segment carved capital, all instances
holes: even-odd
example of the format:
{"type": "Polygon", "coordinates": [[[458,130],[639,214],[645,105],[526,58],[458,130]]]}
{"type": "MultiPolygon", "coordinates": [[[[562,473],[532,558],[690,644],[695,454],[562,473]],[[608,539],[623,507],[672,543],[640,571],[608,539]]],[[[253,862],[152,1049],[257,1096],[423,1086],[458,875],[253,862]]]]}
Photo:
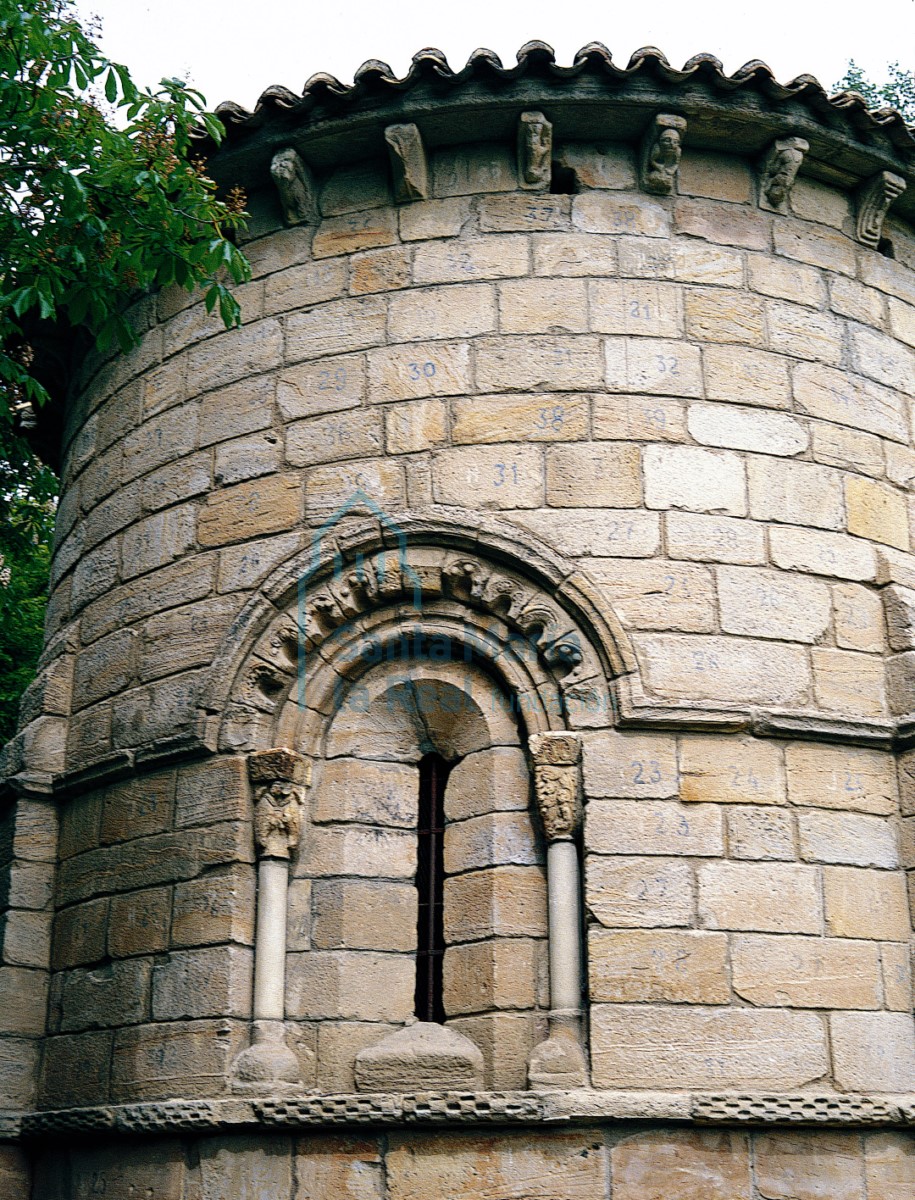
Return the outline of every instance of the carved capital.
{"type": "Polygon", "coordinates": [[[571,840],[580,828],[582,817],[582,804],[580,778],[581,743],[578,735],[564,731],[534,735],[528,741],[534,764],[535,795],[543,826],[548,840],[571,840]]]}
{"type": "Polygon", "coordinates": [[[906,189],[906,180],[890,171],[881,171],[865,182],[858,191],[857,204],[856,234],[859,241],[872,249],[878,248],[882,233],[884,220],[891,205],[906,189]]]}
{"type": "Polygon", "coordinates": [[[271,162],[270,173],[278,192],[286,224],[291,225],[303,223],[314,224],[318,219],[318,210],[314,180],[310,170],[295,150],[290,147],[277,151],[271,162]]]}
{"type": "Polygon", "coordinates": [[[301,809],[306,791],[311,781],[311,762],[288,748],[275,748],[251,754],[248,759],[248,774],[254,789],[254,833],[258,854],[262,857],[289,859],[298,844],[301,830],[301,809]]]}
{"type": "Polygon", "coordinates": [[[789,196],[805,154],[809,149],[809,143],[798,135],[784,138],[776,139],[770,147],[761,164],[759,176],[759,202],[761,207],[781,212],[786,210],[789,196]]]}
{"type": "Polygon", "coordinates": [[[675,191],[682,151],[682,139],[687,127],[686,118],[671,114],[656,114],[643,139],[640,160],[640,185],[646,192],[667,196],[675,191]]]}
{"type": "Polygon", "coordinates": [[[384,132],[392,169],[394,197],[396,202],[401,203],[427,198],[430,193],[428,159],[420,132],[416,124],[395,124],[387,127],[384,132]]]}
{"type": "Polygon", "coordinates": [[[522,113],[519,119],[517,141],[518,174],[521,186],[527,188],[548,188],[551,176],[553,126],[543,113],[533,111],[522,113]]]}

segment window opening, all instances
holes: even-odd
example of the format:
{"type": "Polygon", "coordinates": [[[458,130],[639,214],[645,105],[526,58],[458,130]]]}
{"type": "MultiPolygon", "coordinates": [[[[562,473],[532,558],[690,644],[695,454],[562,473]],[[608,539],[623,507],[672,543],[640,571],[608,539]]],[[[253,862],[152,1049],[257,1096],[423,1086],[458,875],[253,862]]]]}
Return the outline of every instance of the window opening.
{"type": "Polygon", "coordinates": [[[450,766],[440,754],[431,753],[424,756],[419,764],[418,849],[416,881],[418,896],[415,1014],[420,1021],[443,1023],[445,1018],[443,997],[444,915],[444,797],[450,766]]]}

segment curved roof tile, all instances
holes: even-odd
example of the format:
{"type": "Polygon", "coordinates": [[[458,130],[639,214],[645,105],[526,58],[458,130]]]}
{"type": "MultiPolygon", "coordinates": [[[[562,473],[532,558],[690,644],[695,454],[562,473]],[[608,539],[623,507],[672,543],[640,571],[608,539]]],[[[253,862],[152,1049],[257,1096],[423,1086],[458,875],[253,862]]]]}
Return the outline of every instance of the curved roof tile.
{"type": "Polygon", "coordinates": [[[300,96],[280,85],[266,88],[252,112],[231,101],[220,104],[215,110],[226,128],[228,141],[243,139],[275,115],[294,114],[306,123],[309,113],[316,108],[343,111],[349,105],[375,97],[382,99],[405,93],[425,81],[447,82],[457,86],[474,80],[511,81],[526,77],[569,81],[586,74],[601,76],[618,88],[642,76],[675,87],[697,80],[722,93],[754,89],[771,102],[800,101],[819,119],[844,121],[856,131],[880,130],[907,158],[915,148],[915,127],[909,127],[897,111],[889,108],[870,109],[860,93],[843,92],[830,96],[815,77],[805,73],[782,85],[763,61],[751,60],[728,77],[715,55],[700,53],[690,58],[678,71],[657,47],[647,46],[634,51],[625,69],[614,64],[609,50],[600,42],[590,42],[576,53],[572,66],[558,66],[553,49],[542,41],[530,41],[519,49],[515,66],[505,67],[495,53],[483,47],[474,51],[461,71],[453,71],[441,50],[426,47],[415,54],[405,77],[398,78],[387,63],[369,59],[355,73],[353,85],[346,85],[332,75],[323,72],[310,76],[300,96]]]}

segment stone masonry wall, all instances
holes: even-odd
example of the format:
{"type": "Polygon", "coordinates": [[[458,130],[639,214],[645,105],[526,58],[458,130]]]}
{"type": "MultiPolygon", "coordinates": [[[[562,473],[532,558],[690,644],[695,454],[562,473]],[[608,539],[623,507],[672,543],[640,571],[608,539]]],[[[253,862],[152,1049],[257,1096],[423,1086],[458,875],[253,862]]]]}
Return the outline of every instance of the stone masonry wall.
{"type": "MultiPolygon", "coordinates": [[[[250,795],[240,754],[160,766],[163,744],[200,731],[199,688],[234,619],[261,583],[359,488],[387,509],[486,509],[579,564],[632,639],[639,673],[619,683],[625,722],[584,731],[585,898],[592,1086],[605,1089],[915,1092],[908,867],[915,872],[915,770],[889,750],[893,722],[911,711],[915,561],[910,534],[915,336],[915,235],[888,220],[895,260],[856,244],[846,195],[800,178],[787,216],[758,208],[749,163],[685,150],[676,197],[649,197],[637,189],[631,153],[572,144],[561,151],[581,187],[577,195],[521,193],[509,150],[484,146],[433,155],[433,199],[394,208],[382,170],[341,170],[324,184],[320,225],[280,230],[255,208],[242,328],[227,333],[183,293],[147,298],[135,310],[145,337],[132,355],[92,364],[69,427],[44,674],[26,703],[31,770],[89,772],[61,803],[48,1034],[42,1051],[41,1104],[51,1107],[225,1094],[228,1065],[248,1037],[255,891],[250,795]]],[[[250,1145],[276,1197],[468,1195],[570,1197],[808,1197],[836,1172],[843,1200],[895,1200],[911,1191],[911,1143],[900,1133],[762,1133],[712,1132],[661,1127],[654,1131],[543,1131],[513,1150],[509,1133],[400,1134],[250,1145]]],[[[207,1140],[196,1158],[166,1147],[152,1152],[167,1200],[248,1195],[224,1182],[246,1157],[207,1140]]],[[[300,1046],[318,1052],[319,1087],[349,1089],[359,1016],[343,1007],[336,1052],[306,1019],[300,1046]]],[[[300,867],[293,890],[290,948],[306,959],[319,915],[300,867]]],[[[529,865],[509,838],[478,864],[487,871],[529,865]]],[[[106,1152],[73,1150],[73,1180],[98,1170],[106,1152]]],[[[0,992],[31,965],[6,954],[0,992]]],[[[36,1196],[64,1200],[51,1170],[36,1196]]]]}

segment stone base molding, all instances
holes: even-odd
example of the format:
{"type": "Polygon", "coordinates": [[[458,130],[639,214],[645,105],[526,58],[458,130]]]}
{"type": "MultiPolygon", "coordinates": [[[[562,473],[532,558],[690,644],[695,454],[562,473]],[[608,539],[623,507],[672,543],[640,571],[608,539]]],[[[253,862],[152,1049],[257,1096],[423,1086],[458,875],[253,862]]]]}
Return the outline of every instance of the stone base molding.
{"type": "Polygon", "coordinates": [[[0,1131],[7,1140],[33,1140],[59,1134],[114,1132],[128,1134],[159,1134],[181,1131],[211,1132],[245,1128],[303,1128],[353,1126],[456,1125],[543,1125],[605,1121],[668,1121],[707,1125],[735,1125],[894,1128],[915,1126],[915,1094],[882,1095],[650,1092],[575,1089],[540,1091],[453,1091],[390,1093],[275,1095],[204,1100],[183,1099],[0,1115],[0,1131]]]}

